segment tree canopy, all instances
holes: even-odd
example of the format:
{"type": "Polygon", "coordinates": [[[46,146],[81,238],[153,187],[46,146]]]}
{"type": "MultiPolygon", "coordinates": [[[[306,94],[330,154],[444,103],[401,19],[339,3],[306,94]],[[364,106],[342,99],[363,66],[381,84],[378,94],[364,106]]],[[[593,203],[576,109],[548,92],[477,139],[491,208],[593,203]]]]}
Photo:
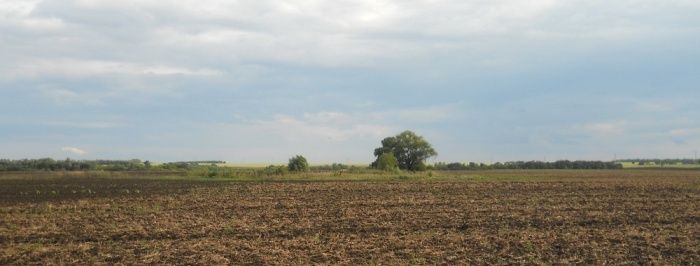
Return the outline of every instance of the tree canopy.
{"type": "Polygon", "coordinates": [[[377,158],[375,168],[387,171],[394,170],[398,168],[398,161],[395,156],[391,153],[384,153],[377,158]]]}
{"type": "MultiPolygon", "coordinates": [[[[414,132],[407,130],[395,136],[386,138],[382,140],[382,147],[376,148],[373,154],[379,159],[384,153],[392,153],[397,160],[399,168],[403,170],[407,170],[416,171],[425,169],[425,160],[429,158],[437,155],[437,153],[427,141],[421,136],[416,135],[414,132]]],[[[378,159],[372,166],[378,167],[378,159]]]]}

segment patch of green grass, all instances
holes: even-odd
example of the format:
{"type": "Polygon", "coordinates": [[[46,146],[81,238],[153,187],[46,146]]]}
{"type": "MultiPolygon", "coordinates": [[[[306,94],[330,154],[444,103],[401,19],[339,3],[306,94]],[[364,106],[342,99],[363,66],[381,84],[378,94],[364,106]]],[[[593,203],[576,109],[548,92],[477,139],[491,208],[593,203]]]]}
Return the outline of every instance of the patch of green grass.
{"type": "Polygon", "coordinates": [[[407,182],[458,181],[481,182],[501,181],[506,182],[511,181],[515,182],[520,181],[537,181],[545,179],[552,179],[552,177],[547,175],[539,175],[540,172],[526,171],[499,171],[477,172],[429,171],[421,172],[399,171],[370,171],[359,173],[315,173],[311,172],[297,173],[288,173],[281,175],[269,175],[261,176],[245,175],[210,177],[203,175],[190,175],[189,178],[210,181],[269,182],[312,182],[335,181],[348,181],[407,182]]]}
{"type": "MultiPolygon", "coordinates": [[[[601,170],[499,170],[467,171],[438,171],[434,170],[422,172],[398,171],[384,171],[365,169],[358,171],[331,171],[303,172],[299,173],[287,172],[279,174],[251,171],[235,171],[224,169],[218,169],[216,175],[211,175],[209,170],[203,172],[203,167],[188,172],[141,175],[139,173],[121,172],[105,174],[104,172],[84,172],[74,176],[70,176],[63,173],[44,172],[40,173],[30,173],[26,175],[16,175],[6,179],[32,180],[61,178],[66,179],[77,178],[114,179],[112,180],[131,179],[174,181],[220,182],[328,182],[351,181],[380,182],[508,182],[549,181],[576,179],[586,180],[591,178],[602,177],[608,178],[638,176],[647,177],[663,175],[670,176],[687,177],[690,171],[676,168],[651,169],[601,170]]],[[[56,190],[56,193],[79,194],[92,194],[97,193],[88,187],[56,190]]],[[[37,189],[25,193],[40,195],[51,194],[52,189],[44,190],[37,189]]],[[[120,193],[127,194],[142,194],[143,191],[130,188],[124,188],[120,193]]]]}

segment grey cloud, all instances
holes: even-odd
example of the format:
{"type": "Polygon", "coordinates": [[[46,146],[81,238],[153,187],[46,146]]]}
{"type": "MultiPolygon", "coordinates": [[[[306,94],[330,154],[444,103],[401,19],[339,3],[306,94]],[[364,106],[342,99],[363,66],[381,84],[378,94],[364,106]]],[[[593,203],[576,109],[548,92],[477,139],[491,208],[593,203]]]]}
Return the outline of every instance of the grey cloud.
{"type": "MultiPolygon", "coordinates": [[[[257,144],[246,151],[263,159],[281,145],[286,150],[304,149],[313,154],[327,153],[343,159],[326,144],[313,144],[313,137],[340,142],[357,139],[358,145],[345,145],[354,158],[366,159],[365,149],[376,144],[378,135],[413,127],[434,136],[436,144],[451,152],[442,153],[445,159],[460,159],[467,152],[482,156],[499,152],[521,158],[541,148],[551,156],[575,152],[584,156],[605,155],[609,146],[632,150],[634,154],[670,153],[698,143],[692,131],[697,125],[698,72],[696,59],[700,42],[700,2],[692,0],[557,1],[553,0],[440,0],[350,1],[100,0],[0,1],[0,100],[5,119],[12,114],[23,113],[22,121],[93,121],[81,124],[62,122],[42,128],[50,133],[31,135],[49,142],[69,139],[60,145],[69,147],[84,137],[81,130],[97,131],[88,147],[92,155],[131,155],[126,149],[113,154],[99,143],[137,143],[127,149],[165,157],[204,146],[201,153],[234,154],[238,145],[257,144]],[[291,127],[297,142],[282,142],[285,127],[291,127]],[[186,143],[188,139],[204,139],[184,148],[167,146],[173,143],[186,143]],[[232,112],[245,117],[244,125],[227,120],[232,112]],[[126,117],[117,121],[99,121],[100,116],[126,117]]],[[[22,136],[33,128],[15,129],[0,126],[5,137],[22,136]]],[[[19,151],[22,144],[1,142],[3,149],[19,151]]],[[[41,145],[35,145],[33,154],[41,154],[41,145]]]]}

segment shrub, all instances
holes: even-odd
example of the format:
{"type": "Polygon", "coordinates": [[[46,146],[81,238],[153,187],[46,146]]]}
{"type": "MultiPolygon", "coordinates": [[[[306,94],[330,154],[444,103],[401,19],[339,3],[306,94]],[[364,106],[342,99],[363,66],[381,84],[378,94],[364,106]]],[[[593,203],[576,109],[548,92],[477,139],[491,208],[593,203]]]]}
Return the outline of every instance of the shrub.
{"type": "Polygon", "coordinates": [[[298,155],[289,159],[288,167],[289,171],[296,172],[301,172],[308,171],[309,167],[307,160],[302,155],[298,155]]]}
{"type": "Polygon", "coordinates": [[[259,176],[265,176],[280,175],[284,175],[288,172],[287,168],[288,167],[283,165],[281,166],[270,165],[265,168],[261,170],[257,170],[256,173],[259,176]]]}

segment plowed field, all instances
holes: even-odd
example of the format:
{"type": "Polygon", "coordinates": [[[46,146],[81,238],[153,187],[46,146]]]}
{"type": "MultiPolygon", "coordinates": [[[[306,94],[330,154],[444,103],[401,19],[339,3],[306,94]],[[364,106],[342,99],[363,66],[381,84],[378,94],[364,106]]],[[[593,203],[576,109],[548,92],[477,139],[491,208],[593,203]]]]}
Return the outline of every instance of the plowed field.
{"type": "Polygon", "coordinates": [[[693,171],[640,171],[528,172],[523,176],[542,176],[547,178],[498,181],[453,180],[286,182],[224,182],[122,178],[118,179],[81,177],[14,179],[0,180],[0,264],[249,264],[533,264],[627,264],[668,264],[687,265],[700,264],[700,173],[693,171]]]}

